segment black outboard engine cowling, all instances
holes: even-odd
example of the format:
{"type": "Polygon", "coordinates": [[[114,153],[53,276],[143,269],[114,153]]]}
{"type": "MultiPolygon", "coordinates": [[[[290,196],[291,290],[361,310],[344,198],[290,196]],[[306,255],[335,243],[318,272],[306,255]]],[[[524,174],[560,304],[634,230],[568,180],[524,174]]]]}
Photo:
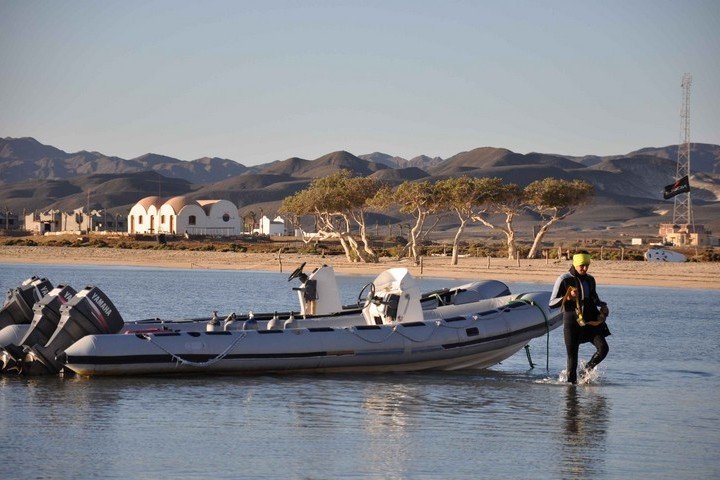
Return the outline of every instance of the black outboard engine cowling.
{"type": "Polygon", "coordinates": [[[81,338],[87,335],[100,334],[110,334],[119,332],[125,324],[116,308],[109,299],[98,287],[88,286],[73,297],[69,302],[60,307],[61,318],[57,328],[45,346],[35,345],[29,349],[24,361],[23,372],[29,374],[49,374],[58,373],[64,365],[56,359],[67,348],[81,338]]]}
{"type": "Polygon", "coordinates": [[[15,344],[0,346],[0,357],[5,368],[9,368],[10,363],[21,361],[25,354],[23,346],[45,345],[56,330],[61,319],[60,307],[71,300],[77,292],[72,287],[64,285],[58,285],[33,306],[34,316],[31,324],[24,336],[15,344]]]}
{"type": "Polygon", "coordinates": [[[33,305],[52,290],[53,286],[46,278],[41,278],[34,276],[25,281],[18,287],[8,291],[5,303],[0,310],[0,330],[10,325],[19,324],[27,324],[31,322],[33,318],[33,305]]]}

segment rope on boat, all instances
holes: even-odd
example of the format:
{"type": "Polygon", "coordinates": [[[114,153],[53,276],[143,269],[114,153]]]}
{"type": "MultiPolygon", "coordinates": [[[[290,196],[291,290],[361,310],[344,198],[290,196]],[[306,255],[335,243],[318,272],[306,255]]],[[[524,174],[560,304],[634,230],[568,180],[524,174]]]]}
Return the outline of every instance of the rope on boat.
{"type": "Polygon", "coordinates": [[[243,339],[247,336],[247,333],[242,333],[226,349],[215,357],[205,362],[196,362],[184,359],[166,349],[155,341],[150,335],[144,335],[144,337],[154,345],[172,357],[175,361],[177,365],[196,367],[203,367],[210,366],[224,359],[235,346],[243,339]]]}
{"type": "Polygon", "coordinates": [[[372,344],[382,343],[389,339],[397,329],[397,325],[395,325],[389,332],[385,337],[379,340],[371,340],[360,335],[356,329],[352,328],[348,329],[354,335],[368,343],[374,343],[372,344]]]}
{"type": "Polygon", "coordinates": [[[359,338],[369,343],[382,343],[387,340],[395,333],[415,343],[422,343],[427,341],[433,336],[435,332],[442,324],[440,320],[435,320],[437,321],[433,322],[435,327],[426,338],[421,340],[415,339],[409,336],[402,332],[399,328],[402,324],[397,324],[393,326],[385,337],[379,340],[371,340],[360,335],[357,330],[353,329],[348,330],[359,338]]]}
{"type": "Polygon", "coordinates": [[[412,338],[400,331],[400,330],[396,329],[397,333],[403,337],[415,343],[422,343],[428,341],[434,334],[437,329],[441,326],[441,322],[438,320],[434,322],[435,327],[425,339],[421,340],[417,340],[412,338]]]}

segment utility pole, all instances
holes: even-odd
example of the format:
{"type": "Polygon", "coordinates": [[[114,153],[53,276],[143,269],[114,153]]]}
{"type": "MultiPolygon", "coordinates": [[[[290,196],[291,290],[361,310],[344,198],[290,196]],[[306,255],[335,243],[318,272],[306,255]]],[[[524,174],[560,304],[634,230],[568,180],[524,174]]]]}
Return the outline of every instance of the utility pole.
{"type": "MultiPolygon", "coordinates": [[[[690,95],[692,76],[688,73],[684,73],[682,81],[683,100],[681,111],[681,142],[678,146],[678,151],[676,172],[675,181],[690,175],[690,95]]],[[[689,233],[695,233],[695,227],[691,201],[691,191],[681,194],[674,196],[673,225],[686,225],[689,233]]]]}
{"type": "Polygon", "coordinates": [[[88,189],[87,194],[86,208],[85,217],[87,220],[87,234],[90,235],[91,229],[91,224],[90,226],[91,221],[90,210],[90,195],[91,189],[88,189]]]}
{"type": "Polygon", "coordinates": [[[161,198],[162,196],[162,184],[163,176],[157,172],[155,172],[157,175],[157,179],[153,180],[148,180],[153,183],[157,183],[158,187],[158,197],[161,198]]]}

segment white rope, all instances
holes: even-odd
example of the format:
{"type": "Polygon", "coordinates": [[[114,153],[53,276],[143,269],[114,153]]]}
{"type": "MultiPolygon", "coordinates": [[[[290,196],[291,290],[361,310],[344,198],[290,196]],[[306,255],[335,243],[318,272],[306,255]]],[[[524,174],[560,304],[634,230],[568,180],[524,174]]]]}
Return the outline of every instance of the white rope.
{"type": "Polygon", "coordinates": [[[244,339],[248,335],[245,333],[241,333],[233,343],[222,352],[215,357],[205,362],[194,362],[183,358],[171,352],[156,342],[153,338],[148,335],[143,336],[154,345],[172,357],[178,365],[186,365],[194,367],[201,367],[210,366],[224,359],[231,350],[238,344],[240,340],[244,339]]]}
{"type": "MultiPolygon", "coordinates": [[[[402,324],[397,324],[393,326],[385,337],[379,340],[371,340],[362,336],[355,329],[348,329],[355,335],[368,343],[376,344],[385,342],[387,340],[395,333],[415,343],[422,343],[428,341],[435,333],[441,327],[453,330],[462,330],[468,328],[468,325],[460,327],[456,327],[446,324],[443,319],[433,321],[435,327],[427,337],[422,340],[418,340],[411,337],[402,332],[399,328],[402,324]]],[[[479,318],[473,317],[471,325],[477,322],[479,318]]]]}
{"type": "MultiPolygon", "coordinates": [[[[463,330],[469,327],[469,325],[466,325],[457,327],[450,325],[446,323],[444,323],[440,325],[440,326],[447,329],[456,330],[463,330]]],[[[477,322],[477,321],[478,320],[474,319],[472,324],[471,325],[477,322]]]]}
{"type": "Polygon", "coordinates": [[[379,340],[371,340],[366,338],[359,334],[357,330],[353,328],[350,328],[349,331],[356,336],[362,340],[366,341],[368,343],[374,343],[372,344],[382,343],[389,339],[396,330],[397,329],[397,325],[395,325],[390,331],[383,339],[379,340]]]}
{"type": "Polygon", "coordinates": [[[398,334],[407,339],[415,343],[422,343],[428,341],[435,333],[441,325],[441,321],[438,320],[434,322],[434,327],[430,333],[425,339],[421,340],[417,340],[405,334],[401,331],[398,329],[396,330],[398,334]]]}
{"type": "Polygon", "coordinates": [[[453,330],[464,330],[477,323],[488,319],[492,319],[497,317],[501,315],[501,310],[497,309],[493,315],[486,315],[482,316],[475,314],[468,318],[466,316],[464,321],[472,320],[469,325],[457,326],[457,327],[444,322],[438,325],[441,327],[453,330]]]}

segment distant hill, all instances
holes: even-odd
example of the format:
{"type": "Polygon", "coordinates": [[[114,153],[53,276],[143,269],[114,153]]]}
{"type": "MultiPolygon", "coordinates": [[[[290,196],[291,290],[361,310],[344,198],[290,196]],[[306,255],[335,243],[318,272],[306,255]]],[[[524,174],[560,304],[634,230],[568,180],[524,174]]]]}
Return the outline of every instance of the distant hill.
{"type": "Polygon", "coordinates": [[[259,174],[245,174],[205,186],[195,191],[188,197],[192,199],[226,199],[236,204],[240,209],[257,204],[274,204],[276,210],[284,198],[293,194],[307,187],[311,180],[307,179],[300,179],[287,175],[259,174]]]}
{"type": "Polygon", "coordinates": [[[393,156],[379,152],[375,152],[370,154],[359,155],[358,157],[365,160],[389,166],[391,168],[404,168],[415,167],[423,170],[427,170],[437,165],[444,160],[440,157],[430,157],[426,155],[420,155],[408,160],[398,156],[393,156]]]}
{"type": "Polygon", "coordinates": [[[406,168],[386,169],[377,171],[370,176],[378,181],[390,184],[398,184],[407,181],[412,181],[431,177],[426,171],[416,167],[408,167],[406,168]]]}
{"type": "Polygon", "coordinates": [[[425,170],[427,170],[439,164],[444,161],[441,157],[430,157],[426,155],[420,155],[407,160],[407,167],[416,167],[425,170]]]}
{"type": "Polygon", "coordinates": [[[0,138],[0,158],[3,158],[30,161],[35,161],[45,159],[60,158],[69,155],[65,152],[52,146],[42,144],[33,138],[28,137],[20,138],[0,138]]]}
{"type": "Polygon", "coordinates": [[[302,159],[295,157],[280,162],[276,162],[261,171],[261,173],[284,175],[290,175],[301,178],[319,178],[332,174],[341,170],[346,170],[357,176],[367,176],[372,174],[377,171],[390,168],[386,165],[364,160],[345,151],[337,151],[325,155],[311,161],[302,159]]]}
{"type": "MultiPolygon", "coordinates": [[[[587,166],[593,166],[605,160],[611,160],[619,158],[640,156],[645,157],[654,157],[671,160],[676,163],[678,152],[678,145],[671,145],[664,147],[648,147],[633,151],[623,155],[599,156],[593,155],[579,156],[581,157],[561,155],[565,158],[581,163],[587,166]]],[[[720,173],[720,145],[697,143],[691,143],[690,160],[691,158],[691,171],[694,173],[720,173]]]]}
{"type": "Polygon", "coordinates": [[[496,167],[523,166],[548,166],[567,170],[585,168],[583,164],[573,161],[561,156],[548,154],[532,153],[525,155],[519,154],[503,148],[483,147],[457,154],[447,159],[429,170],[432,175],[453,176],[468,174],[477,170],[481,171],[496,167]]]}
{"type": "Polygon", "coordinates": [[[257,172],[273,175],[294,175],[307,169],[311,162],[307,160],[297,157],[292,157],[285,160],[272,162],[267,166],[262,165],[258,167],[257,172]]]}
{"type": "MultiPolygon", "coordinates": [[[[697,143],[691,143],[690,154],[691,168],[692,172],[720,173],[720,145],[697,143]]],[[[672,160],[673,162],[677,162],[678,150],[678,144],[669,146],[657,148],[653,147],[645,148],[631,152],[626,155],[630,157],[639,156],[650,156],[672,160]]]]}
{"type": "Polygon", "coordinates": [[[374,152],[369,154],[358,155],[358,158],[380,164],[382,164],[394,169],[397,168],[406,168],[407,160],[401,157],[397,156],[392,156],[384,153],[378,152],[374,152]]]}
{"type": "Polygon", "coordinates": [[[74,153],[68,153],[54,147],[42,144],[33,138],[0,138],[0,184],[16,183],[36,179],[63,179],[92,174],[119,174],[155,170],[168,177],[184,179],[194,183],[204,183],[213,182],[240,174],[248,170],[245,166],[231,160],[207,157],[191,161],[184,161],[170,157],[151,153],[129,160],[94,152],[82,151],[74,153]]]}
{"type": "Polygon", "coordinates": [[[675,173],[675,163],[669,160],[645,156],[623,157],[604,160],[597,164],[584,170],[576,172],[578,177],[595,185],[596,191],[611,195],[646,198],[661,200],[664,185],[671,183],[675,173]]]}
{"type": "MultiPolygon", "coordinates": [[[[332,152],[312,160],[294,157],[248,168],[231,160],[206,157],[189,162],[162,155],[150,153],[128,160],[88,151],[68,153],[30,138],[1,138],[0,146],[0,207],[16,211],[56,208],[70,210],[87,205],[89,192],[90,206],[127,211],[139,198],[160,193],[163,197],[186,195],[192,199],[226,199],[236,203],[241,210],[274,214],[284,198],[308,186],[312,180],[346,169],[356,176],[367,176],[394,186],[404,181],[435,180],[463,175],[495,177],[524,186],[536,180],[548,177],[586,180],[594,185],[596,194],[592,205],[584,208],[572,221],[604,228],[609,225],[633,225],[647,229],[671,216],[673,200],[662,200],[662,188],[673,181],[676,167],[677,146],[644,148],[622,155],[603,156],[589,155],[580,157],[541,153],[520,154],[504,148],[483,147],[459,153],[445,159],[420,156],[410,160],[378,152],[358,157],[346,151],[332,152]]],[[[694,144],[691,152],[693,201],[697,219],[720,229],[720,145],[694,144]]],[[[529,226],[538,219],[524,216],[529,226]]],[[[454,221],[451,216],[444,221],[449,225],[454,221]]]]}
{"type": "Polygon", "coordinates": [[[17,212],[55,208],[69,211],[90,204],[91,208],[129,208],[141,198],[160,192],[164,196],[168,197],[186,194],[192,191],[191,184],[185,180],[164,177],[156,172],[137,172],[118,174],[95,174],[59,180],[35,180],[8,185],[0,189],[0,205],[17,212]]]}

